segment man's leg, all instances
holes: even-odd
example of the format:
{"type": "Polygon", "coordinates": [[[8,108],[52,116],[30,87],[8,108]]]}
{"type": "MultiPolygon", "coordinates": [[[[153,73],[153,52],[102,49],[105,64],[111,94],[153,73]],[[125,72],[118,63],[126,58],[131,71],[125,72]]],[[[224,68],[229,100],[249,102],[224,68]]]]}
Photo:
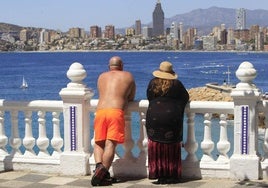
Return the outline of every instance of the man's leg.
{"type": "Polygon", "coordinates": [[[102,160],[103,165],[108,169],[109,169],[113,161],[115,153],[115,149],[117,145],[117,142],[115,141],[110,140],[106,140],[105,145],[105,147],[102,160]]]}
{"type": "Polygon", "coordinates": [[[103,159],[104,149],[105,145],[105,141],[99,141],[95,143],[94,148],[94,157],[96,165],[98,163],[102,163],[103,159]]]}
{"type": "Polygon", "coordinates": [[[95,143],[94,148],[94,157],[96,165],[95,173],[93,175],[91,181],[92,186],[105,185],[110,185],[112,184],[111,180],[105,180],[106,176],[107,176],[108,172],[107,168],[102,164],[103,160],[103,156],[105,148],[105,141],[99,141],[95,143]]]}

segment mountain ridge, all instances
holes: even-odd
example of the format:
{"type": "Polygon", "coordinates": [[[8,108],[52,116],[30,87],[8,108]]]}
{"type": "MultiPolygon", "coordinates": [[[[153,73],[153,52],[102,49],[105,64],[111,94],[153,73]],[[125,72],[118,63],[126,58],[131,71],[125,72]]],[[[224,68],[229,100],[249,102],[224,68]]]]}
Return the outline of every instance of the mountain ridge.
{"type": "MultiPolygon", "coordinates": [[[[213,6],[212,7],[205,9],[196,9],[184,14],[178,14],[172,17],[168,18],[165,19],[165,27],[169,27],[173,21],[182,22],[185,29],[190,28],[197,28],[200,33],[203,34],[207,34],[212,31],[212,28],[216,26],[220,26],[221,24],[225,24],[226,28],[231,28],[235,29],[236,19],[235,21],[236,15],[236,11],[237,9],[228,8],[224,8],[213,6]]],[[[268,10],[260,9],[253,10],[245,9],[246,11],[246,27],[248,28],[253,25],[259,25],[265,28],[268,24],[267,20],[268,14],[268,10]]]]}
{"type": "MultiPolygon", "coordinates": [[[[195,9],[189,12],[181,14],[177,14],[171,17],[165,19],[165,28],[170,27],[172,22],[176,21],[177,23],[182,22],[183,24],[184,31],[190,28],[197,28],[199,35],[204,35],[209,34],[212,30],[212,28],[216,26],[220,26],[221,24],[225,24],[226,28],[231,28],[235,29],[235,24],[236,10],[238,9],[226,8],[213,6],[206,9],[195,9]]],[[[260,9],[252,10],[246,9],[246,27],[248,28],[253,25],[258,25],[262,27],[267,27],[268,23],[266,18],[268,17],[268,10],[260,9]]],[[[15,25],[11,23],[0,23],[0,32],[6,32],[15,31],[19,32],[22,28],[27,28],[30,26],[23,26],[15,25]]],[[[115,31],[122,31],[119,33],[124,33],[125,28],[119,28],[115,31]]],[[[151,26],[152,22],[143,25],[151,26]]],[[[47,29],[52,29],[50,28],[44,28],[47,29]]]]}

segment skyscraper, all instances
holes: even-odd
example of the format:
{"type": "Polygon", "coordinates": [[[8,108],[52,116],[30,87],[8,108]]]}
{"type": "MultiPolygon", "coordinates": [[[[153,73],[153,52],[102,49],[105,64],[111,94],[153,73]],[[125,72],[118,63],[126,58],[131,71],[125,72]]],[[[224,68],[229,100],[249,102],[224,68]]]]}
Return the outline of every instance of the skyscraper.
{"type": "Polygon", "coordinates": [[[100,38],[102,33],[101,32],[101,27],[100,27],[96,25],[92,26],[90,28],[90,38],[95,38],[93,39],[97,38],[100,38]]]}
{"type": "Polygon", "coordinates": [[[241,30],[246,29],[246,13],[245,9],[241,8],[237,10],[236,11],[236,28],[237,30],[241,30]]]}
{"type": "Polygon", "coordinates": [[[135,27],[135,33],[136,35],[140,35],[141,33],[141,20],[136,20],[135,27]]]}
{"type": "Polygon", "coordinates": [[[176,22],[172,22],[170,29],[170,36],[174,39],[179,39],[179,28],[177,23],[176,22]]]}
{"type": "Polygon", "coordinates": [[[114,25],[107,25],[105,26],[104,37],[110,39],[114,39],[115,35],[115,29],[114,25]]]}
{"type": "Polygon", "coordinates": [[[164,35],[164,13],[162,9],[160,0],[158,0],[154,10],[153,13],[153,36],[157,36],[164,35]]]}
{"type": "Polygon", "coordinates": [[[183,39],[183,23],[181,21],[179,24],[180,36],[179,40],[182,41],[183,39]]]}

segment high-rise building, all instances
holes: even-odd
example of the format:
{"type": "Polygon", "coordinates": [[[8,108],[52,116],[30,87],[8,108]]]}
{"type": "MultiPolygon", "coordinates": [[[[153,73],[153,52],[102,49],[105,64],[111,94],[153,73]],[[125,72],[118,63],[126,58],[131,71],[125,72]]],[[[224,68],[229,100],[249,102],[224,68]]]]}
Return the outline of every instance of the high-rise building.
{"type": "Polygon", "coordinates": [[[112,25],[107,25],[105,26],[104,37],[110,39],[114,39],[115,37],[115,27],[112,25]]]}
{"type": "Polygon", "coordinates": [[[40,44],[44,43],[44,37],[45,29],[42,29],[40,33],[40,35],[39,40],[40,44]]]}
{"type": "Polygon", "coordinates": [[[235,40],[234,39],[234,30],[231,28],[229,28],[227,34],[227,44],[229,45],[233,45],[235,40]]]}
{"type": "Polygon", "coordinates": [[[136,20],[135,27],[135,35],[140,35],[141,33],[141,20],[136,20]]]}
{"type": "Polygon", "coordinates": [[[179,39],[179,28],[177,23],[176,22],[172,22],[170,29],[170,34],[171,38],[175,39],[179,39]]]}
{"type": "Polygon", "coordinates": [[[236,29],[238,30],[242,30],[246,29],[246,13],[245,9],[241,8],[237,10],[236,11],[236,29]]]}
{"type": "Polygon", "coordinates": [[[43,37],[44,41],[44,42],[48,43],[51,42],[51,36],[49,31],[45,31],[44,34],[44,39],[43,37]]]}
{"type": "Polygon", "coordinates": [[[262,31],[261,30],[261,29],[259,25],[252,25],[250,28],[250,37],[251,39],[255,39],[256,35],[257,34],[262,31]]]}
{"type": "Polygon", "coordinates": [[[207,51],[212,51],[216,50],[217,38],[218,37],[212,36],[204,36],[202,37],[203,43],[203,49],[207,51]]]}
{"type": "Polygon", "coordinates": [[[255,39],[255,50],[262,51],[264,48],[264,33],[262,32],[260,32],[256,34],[255,39]]]}
{"type": "Polygon", "coordinates": [[[70,28],[69,31],[69,36],[72,38],[79,38],[83,36],[83,29],[79,28],[70,28]]]}
{"type": "Polygon", "coordinates": [[[235,30],[234,33],[234,38],[239,39],[241,41],[245,42],[246,41],[250,41],[251,37],[250,39],[250,33],[248,29],[243,29],[245,30],[235,30]]]}
{"type": "Polygon", "coordinates": [[[152,30],[154,29],[147,27],[143,27],[142,30],[142,35],[144,39],[147,39],[152,37],[152,30]]]}
{"type": "Polygon", "coordinates": [[[180,36],[179,40],[182,41],[183,39],[183,23],[181,21],[179,24],[180,36]]]}
{"type": "Polygon", "coordinates": [[[186,33],[186,34],[184,38],[184,42],[186,49],[190,49],[194,46],[194,42],[197,35],[197,29],[195,28],[189,28],[186,33]]]}
{"type": "Polygon", "coordinates": [[[221,29],[220,36],[220,44],[225,45],[223,44],[227,44],[227,36],[228,34],[226,29],[222,30],[221,29]]]}
{"type": "Polygon", "coordinates": [[[94,38],[95,39],[96,38],[100,38],[101,36],[101,27],[100,27],[96,25],[92,26],[90,28],[90,38],[94,38]]]}
{"type": "Polygon", "coordinates": [[[20,36],[19,36],[21,41],[27,41],[29,39],[29,35],[30,35],[29,31],[25,29],[24,29],[20,31],[20,36]]]}
{"type": "Polygon", "coordinates": [[[134,36],[135,34],[135,29],[133,28],[126,28],[125,33],[126,36],[134,36]]]}
{"type": "Polygon", "coordinates": [[[157,36],[164,35],[164,13],[162,9],[160,0],[158,0],[154,10],[153,13],[153,36],[157,36]]]}

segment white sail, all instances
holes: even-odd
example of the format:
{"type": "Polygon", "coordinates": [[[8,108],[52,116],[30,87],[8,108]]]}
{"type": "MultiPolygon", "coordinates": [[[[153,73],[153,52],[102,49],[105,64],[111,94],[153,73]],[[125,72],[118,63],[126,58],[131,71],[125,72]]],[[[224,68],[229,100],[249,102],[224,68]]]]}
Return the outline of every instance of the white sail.
{"type": "Polygon", "coordinates": [[[28,86],[27,82],[24,77],[23,75],[23,78],[21,88],[26,89],[24,88],[28,88],[28,86]]]}

